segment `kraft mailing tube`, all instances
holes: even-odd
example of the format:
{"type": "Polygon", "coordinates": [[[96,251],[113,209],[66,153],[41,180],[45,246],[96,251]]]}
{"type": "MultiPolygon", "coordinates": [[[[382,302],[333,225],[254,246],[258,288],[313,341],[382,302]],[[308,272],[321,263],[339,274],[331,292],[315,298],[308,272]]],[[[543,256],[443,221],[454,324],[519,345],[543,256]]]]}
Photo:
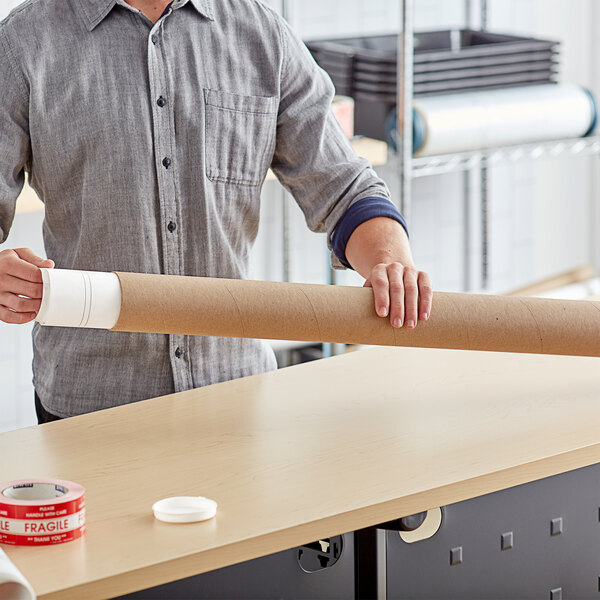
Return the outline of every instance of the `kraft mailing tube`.
{"type": "MultiPolygon", "coordinates": [[[[427,322],[420,322],[414,330],[393,328],[388,320],[375,314],[372,289],[368,288],[126,273],[116,273],[121,290],[121,306],[112,330],[134,332],[290,340],[359,344],[592,356],[600,356],[600,301],[563,300],[438,292],[434,293],[432,314],[427,322]]],[[[78,319],[46,320],[46,324],[70,326],[78,319]]],[[[114,321],[115,307],[111,305],[111,317],[106,323],[114,321]]]]}

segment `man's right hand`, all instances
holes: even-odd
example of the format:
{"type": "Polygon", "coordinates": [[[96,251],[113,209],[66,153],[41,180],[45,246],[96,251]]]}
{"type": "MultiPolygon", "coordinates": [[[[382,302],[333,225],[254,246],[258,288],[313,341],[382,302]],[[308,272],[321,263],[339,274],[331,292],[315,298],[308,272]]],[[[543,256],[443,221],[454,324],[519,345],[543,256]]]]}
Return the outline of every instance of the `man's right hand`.
{"type": "Polygon", "coordinates": [[[54,268],[54,261],[46,259],[36,256],[32,250],[27,248],[0,251],[0,321],[12,324],[23,324],[33,320],[39,311],[41,303],[43,288],[40,268],[54,268]]]}

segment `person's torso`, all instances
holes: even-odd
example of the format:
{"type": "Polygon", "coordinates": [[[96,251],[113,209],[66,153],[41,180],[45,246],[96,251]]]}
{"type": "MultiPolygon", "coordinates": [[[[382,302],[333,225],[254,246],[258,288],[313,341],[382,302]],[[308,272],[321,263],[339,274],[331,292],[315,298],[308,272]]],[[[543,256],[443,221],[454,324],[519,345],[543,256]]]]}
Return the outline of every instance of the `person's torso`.
{"type": "MultiPolygon", "coordinates": [[[[275,148],[282,54],[281,41],[273,14],[252,0],[176,2],[172,11],[153,25],[146,17],[128,7],[105,0],[31,0],[8,20],[17,59],[28,81],[31,148],[30,182],[45,203],[44,239],[48,256],[61,268],[229,277],[246,277],[248,255],[258,229],[261,186],[275,148]]],[[[35,327],[35,381],[47,409],[60,414],[73,414],[240,376],[275,367],[272,355],[262,343],[252,341],[194,339],[181,336],[132,336],[35,327]]]]}

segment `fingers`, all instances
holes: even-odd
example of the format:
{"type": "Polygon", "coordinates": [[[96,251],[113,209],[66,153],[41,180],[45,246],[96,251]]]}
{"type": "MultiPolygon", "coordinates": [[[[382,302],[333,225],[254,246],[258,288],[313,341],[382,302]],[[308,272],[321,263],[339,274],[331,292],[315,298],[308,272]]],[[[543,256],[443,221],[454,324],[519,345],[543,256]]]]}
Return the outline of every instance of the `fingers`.
{"type": "Polygon", "coordinates": [[[36,318],[36,313],[31,312],[27,313],[19,313],[12,311],[4,306],[0,305],[0,320],[6,323],[13,324],[23,324],[27,323],[31,321],[36,318]]]}
{"type": "Polygon", "coordinates": [[[390,319],[392,326],[399,328],[403,326],[405,313],[405,293],[403,277],[404,267],[398,263],[391,263],[387,268],[389,283],[390,319]]]}
{"type": "Polygon", "coordinates": [[[418,277],[419,299],[420,297],[419,306],[419,318],[424,321],[428,320],[432,307],[433,293],[431,280],[428,274],[424,272],[420,272],[418,277]]]}
{"type": "Polygon", "coordinates": [[[382,264],[379,264],[374,267],[368,280],[370,285],[373,289],[374,300],[376,313],[381,317],[385,317],[388,315],[390,307],[390,292],[388,275],[386,265],[382,264]]]}
{"type": "Polygon", "coordinates": [[[40,307],[43,290],[41,268],[54,268],[54,262],[37,256],[32,250],[25,248],[14,249],[0,252],[0,320],[7,323],[20,324],[28,322],[34,319],[40,307]]]}
{"type": "Polygon", "coordinates": [[[18,313],[38,313],[41,303],[41,299],[34,299],[18,296],[20,295],[4,292],[0,294],[0,305],[5,306],[3,307],[18,313]]]}
{"type": "Polygon", "coordinates": [[[8,251],[8,255],[2,257],[2,264],[0,268],[0,273],[7,274],[22,280],[37,283],[42,283],[42,277],[40,268],[45,266],[49,268],[53,265],[53,261],[46,261],[37,256],[29,249],[22,248],[12,251],[8,251]]]}
{"type": "Polygon", "coordinates": [[[35,299],[41,299],[43,295],[43,283],[34,283],[20,279],[11,275],[4,275],[0,274],[0,294],[3,292],[26,296],[35,299]]]}
{"type": "Polygon", "coordinates": [[[409,268],[404,268],[404,285],[405,320],[405,326],[410,329],[414,328],[417,323],[419,296],[419,291],[417,282],[418,278],[418,273],[415,269],[409,268]]]}
{"type": "Polygon", "coordinates": [[[40,268],[54,268],[54,261],[48,259],[44,259],[36,255],[31,249],[27,248],[19,248],[14,250],[14,251],[18,256],[22,260],[40,268]]]}
{"type": "Polygon", "coordinates": [[[374,267],[370,276],[365,283],[365,287],[372,287],[376,313],[382,317],[389,315],[392,326],[398,328],[404,326],[409,329],[415,328],[419,320],[426,321],[431,313],[433,296],[431,280],[427,273],[419,271],[412,267],[405,267],[400,263],[396,262],[388,264],[379,264],[374,267]]]}

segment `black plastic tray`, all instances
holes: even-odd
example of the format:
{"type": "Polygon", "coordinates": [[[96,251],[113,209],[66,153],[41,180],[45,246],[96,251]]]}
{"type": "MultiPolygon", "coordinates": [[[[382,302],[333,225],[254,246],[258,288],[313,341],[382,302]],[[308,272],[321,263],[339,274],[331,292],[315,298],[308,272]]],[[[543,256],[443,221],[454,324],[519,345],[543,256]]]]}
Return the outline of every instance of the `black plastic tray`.
{"type": "MultiPolygon", "coordinates": [[[[418,63],[414,65],[414,73],[423,73],[433,71],[444,70],[493,67],[494,66],[517,64],[523,62],[537,62],[558,61],[559,53],[558,48],[539,51],[529,51],[517,53],[511,53],[495,55],[488,57],[484,57],[466,58],[454,60],[446,60],[440,63],[432,62],[418,63]]],[[[372,69],[377,64],[371,63],[364,63],[372,69]]],[[[359,60],[354,68],[360,69],[361,62],[359,60]]]]}
{"type": "MultiPolygon", "coordinates": [[[[556,74],[558,70],[558,63],[550,61],[543,62],[524,62],[511,65],[498,65],[490,67],[467,69],[456,69],[445,71],[432,71],[428,73],[414,74],[413,83],[419,83],[439,81],[457,80],[474,77],[483,77],[523,73],[525,72],[546,73],[550,75],[556,74]]],[[[395,76],[387,74],[383,75],[364,71],[356,71],[354,80],[356,84],[363,83],[368,83],[395,87],[397,79],[395,76]]],[[[351,78],[346,78],[350,84],[351,78]]]]}
{"type": "MultiPolygon", "coordinates": [[[[415,33],[414,41],[414,65],[425,63],[436,63],[461,59],[487,58],[507,54],[520,54],[526,52],[555,51],[560,42],[502,34],[465,29],[415,33]]],[[[383,36],[373,36],[311,41],[306,44],[311,51],[325,61],[344,61],[356,59],[366,62],[397,64],[397,35],[385,35],[383,36]]]]}
{"type": "MultiPolygon", "coordinates": [[[[414,75],[431,72],[443,72],[449,70],[480,68],[507,65],[517,65],[524,62],[530,63],[535,62],[553,62],[558,63],[559,56],[558,52],[545,51],[541,52],[527,52],[520,54],[507,54],[488,58],[475,59],[453,60],[437,63],[425,63],[418,65],[414,65],[414,75]]],[[[363,73],[378,74],[382,76],[396,76],[398,66],[394,63],[379,63],[365,62],[356,58],[349,61],[332,61],[319,58],[316,60],[327,72],[341,74],[349,77],[363,73]]]]}
{"type": "MultiPolygon", "coordinates": [[[[538,85],[546,83],[554,83],[556,80],[546,74],[525,73],[516,75],[481,78],[471,78],[460,80],[428,83],[414,84],[413,89],[414,96],[433,95],[440,95],[478,90],[495,89],[506,87],[515,87],[529,85],[538,85]]],[[[352,95],[356,98],[370,98],[374,100],[396,103],[396,93],[394,88],[384,89],[366,84],[356,84],[352,90],[352,95]]]]}
{"type": "MultiPolygon", "coordinates": [[[[552,62],[559,63],[559,54],[555,52],[540,52],[538,53],[526,53],[514,55],[510,54],[490,60],[483,59],[479,60],[461,60],[422,64],[420,69],[415,64],[414,75],[436,72],[442,72],[456,70],[497,67],[502,66],[517,66],[522,63],[531,63],[538,62],[543,63],[552,62]]],[[[321,64],[325,70],[334,69],[340,72],[351,73],[369,73],[389,76],[397,73],[397,64],[370,63],[358,60],[353,60],[352,69],[338,66],[332,66],[327,63],[321,64]]]]}
{"type": "MultiPolygon", "coordinates": [[[[496,87],[500,85],[512,86],[556,81],[558,76],[555,63],[538,64],[521,63],[517,68],[499,67],[477,70],[452,71],[445,74],[437,72],[428,74],[415,75],[413,82],[413,91],[416,96],[425,93],[450,93],[475,88],[482,89],[496,87]]],[[[353,80],[347,77],[333,76],[331,78],[338,94],[353,96],[354,93],[363,92],[388,95],[394,97],[397,92],[395,78],[389,77],[384,79],[365,73],[357,74],[357,78],[353,80]]]]}

